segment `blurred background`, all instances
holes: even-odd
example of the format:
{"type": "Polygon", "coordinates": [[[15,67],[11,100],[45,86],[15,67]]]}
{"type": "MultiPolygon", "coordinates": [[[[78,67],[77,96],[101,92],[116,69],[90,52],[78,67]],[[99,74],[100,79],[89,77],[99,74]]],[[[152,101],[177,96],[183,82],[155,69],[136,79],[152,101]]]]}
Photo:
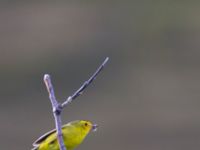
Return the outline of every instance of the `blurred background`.
{"type": "Polygon", "coordinates": [[[30,150],[34,141],[41,135],[54,127],[54,121],[48,96],[43,80],[43,75],[47,73],[51,74],[58,101],[63,101],[79,87],[96,69],[106,57],[110,56],[110,61],[91,86],[79,97],[64,109],[62,116],[63,124],[73,120],[82,119],[90,120],[100,125],[98,131],[90,134],[81,146],[76,150],[87,150],[91,149],[100,150],[184,150],[196,150],[200,148],[200,30],[200,2],[196,1],[173,0],[163,1],[126,0],[92,1],[88,0],[82,1],[52,1],[0,1],[0,8],[0,121],[0,149],[11,150],[30,150]]]}

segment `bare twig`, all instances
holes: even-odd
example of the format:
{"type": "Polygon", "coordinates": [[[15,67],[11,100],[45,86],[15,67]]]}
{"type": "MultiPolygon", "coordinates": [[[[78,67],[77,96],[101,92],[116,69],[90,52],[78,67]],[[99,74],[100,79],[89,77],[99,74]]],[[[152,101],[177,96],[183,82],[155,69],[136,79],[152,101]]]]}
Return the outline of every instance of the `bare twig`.
{"type": "Polygon", "coordinates": [[[46,74],[44,76],[44,81],[46,85],[49,95],[49,99],[50,99],[52,105],[53,111],[55,122],[56,129],[57,133],[58,143],[59,141],[60,150],[66,150],[63,139],[62,134],[62,123],[60,113],[61,115],[61,110],[59,104],[56,99],[55,96],[53,87],[51,82],[50,75],[46,74]]]}
{"type": "Polygon", "coordinates": [[[52,86],[50,75],[46,74],[44,76],[44,80],[47,90],[49,94],[49,98],[51,102],[53,110],[54,117],[55,121],[55,124],[57,132],[57,136],[60,148],[60,150],[66,150],[66,148],[64,144],[62,133],[62,125],[61,116],[62,108],[63,108],[70,102],[76,98],[83,92],[86,87],[88,87],[100,72],[102,70],[109,59],[108,56],[104,61],[90,78],[86,81],[83,84],[73,95],[68,97],[66,101],[61,104],[57,101],[54,93],[53,84],[52,86]]]}
{"type": "Polygon", "coordinates": [[[109,57],[107,57],[104,61],[95,72],[88,80],[84,82],[80,88],[76,91],[75,91],[73,95],[68,97],[66,101],[61,104],[62,108],[64,107],[73,100],[77,97],[83,93],[84,89],[88,87],[96,77],[102,70],[108,61],[109,59],[109,57]]]}

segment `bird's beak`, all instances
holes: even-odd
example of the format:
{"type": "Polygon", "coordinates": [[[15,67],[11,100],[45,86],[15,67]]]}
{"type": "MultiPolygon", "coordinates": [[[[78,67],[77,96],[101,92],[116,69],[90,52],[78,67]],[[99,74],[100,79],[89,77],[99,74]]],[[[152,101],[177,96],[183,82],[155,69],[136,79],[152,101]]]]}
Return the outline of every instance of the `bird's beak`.
{"type": "Polygon", "coordinates": [[[95,131],[93,132],[97,131],[98,124],[97,126],[97,124],[93,124],[92,127],[92,131],[95,131]]]}

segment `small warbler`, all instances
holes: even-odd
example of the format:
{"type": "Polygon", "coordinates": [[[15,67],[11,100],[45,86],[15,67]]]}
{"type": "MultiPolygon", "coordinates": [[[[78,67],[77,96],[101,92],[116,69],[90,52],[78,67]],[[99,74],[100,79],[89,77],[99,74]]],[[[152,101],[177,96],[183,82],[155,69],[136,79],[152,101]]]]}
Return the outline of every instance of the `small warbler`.
{"type": "MultiPolygon", "coordinates": [[[[62,131],[64,143],[67,149],[68,150],[72,150],[79,145],[80,145],[91,130],[96,131],[97,127],[97,125],[95,124],[93,124],[89,121],[81,120],[77,120],[64,125],[63,127],[62,125],[62,131]]],[[[50,131],[43,135],[39,138],[33,143],[34,148],[31,150],[59,150],[59,144],[58,144],[56,131],[55,129],[51,131],[50,131]]]]}

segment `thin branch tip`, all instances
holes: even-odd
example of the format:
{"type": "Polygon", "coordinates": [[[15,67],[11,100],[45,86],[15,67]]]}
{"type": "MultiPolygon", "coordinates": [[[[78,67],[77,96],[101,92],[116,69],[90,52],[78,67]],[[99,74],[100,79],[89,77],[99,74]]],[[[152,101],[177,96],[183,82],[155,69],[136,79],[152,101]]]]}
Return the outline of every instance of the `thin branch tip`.
{"type": "Polygon", "coordinates": [[[109,61],[109,57],[106,57],[103,63],[102,62],[102,66],[105,66],[108,61],[109,61]]]}
{"type": "Polygon", "coordinates": [[[45,81],[50,79],[50,75],[49,74],[45,74],[43,80],[45,81]]]}
{"type": "Polygon", "coordinates": [[[106,57],[105,61],[106,63],[109,59],[109,57],[106,57]]]}

